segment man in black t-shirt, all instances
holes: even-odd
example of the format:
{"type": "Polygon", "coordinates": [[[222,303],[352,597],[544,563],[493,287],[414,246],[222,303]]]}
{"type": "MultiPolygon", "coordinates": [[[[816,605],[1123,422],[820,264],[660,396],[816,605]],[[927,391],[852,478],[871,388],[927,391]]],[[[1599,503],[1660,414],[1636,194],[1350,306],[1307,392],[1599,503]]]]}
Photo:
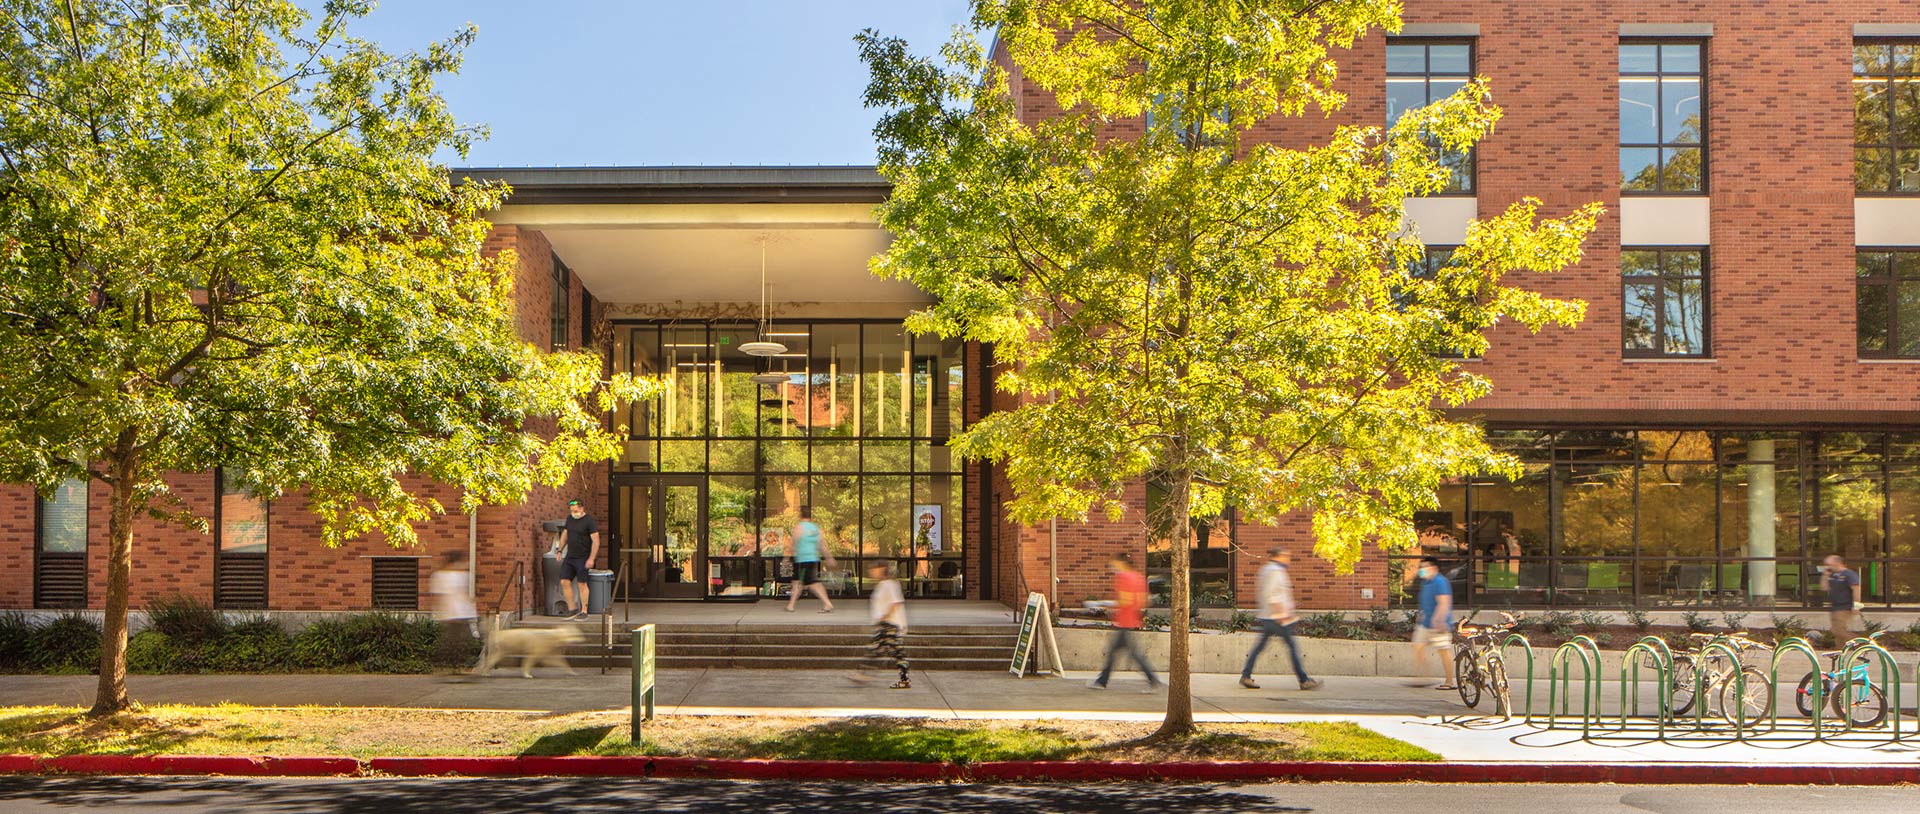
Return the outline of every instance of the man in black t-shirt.
{"type": "Polygon", "coordinates": [[[569,500],[569,516],[564,522],[562,531],[554,546],[554,551],[560,560],[562,595],[568,605],[568,617],[574,620],[587,619],[587,602],[589,594],[588,572],[597,555],[600,542],[600,531],[596,520],[587,515],[581,500],[569,500]]]}
{"type": "Polygon", "coordinates": [[[1861,596],[1861,581],[1859,575],[1847,567],[1843,558],[1838,554],[1832,554],[1825,558],[1821,579],[1821,589],[1827,593],[1830,622],[1830,633],[1835,647],[1843,647],[1852,636],[1853,624],[1857,619],[1861,596]]]}

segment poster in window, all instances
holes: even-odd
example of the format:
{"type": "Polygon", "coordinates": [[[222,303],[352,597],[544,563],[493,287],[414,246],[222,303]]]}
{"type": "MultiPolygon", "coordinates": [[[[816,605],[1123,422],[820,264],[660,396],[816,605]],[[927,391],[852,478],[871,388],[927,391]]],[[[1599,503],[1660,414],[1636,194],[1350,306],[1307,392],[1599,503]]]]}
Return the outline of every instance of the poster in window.
{"type": "Polygon", "coordinates": [[[942,532],[943,526],[942,520],[943,508],[942,504],[915,504],[914,509],[914,548],[930,556],[940,555],[943,550],[942,532]]]}

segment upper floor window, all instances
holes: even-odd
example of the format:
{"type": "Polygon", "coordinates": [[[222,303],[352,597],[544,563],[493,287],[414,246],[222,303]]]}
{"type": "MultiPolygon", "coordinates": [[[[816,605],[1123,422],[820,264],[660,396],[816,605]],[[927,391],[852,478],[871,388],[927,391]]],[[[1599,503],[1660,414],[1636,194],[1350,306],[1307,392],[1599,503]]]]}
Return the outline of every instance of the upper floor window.
{"type": "Polygon", "coordinates": [[[1703,70],[1704,43],[1697,41],[1673,42],[1628,42],[1621,43],[1619,57],[1620,163],[1623,193],[1699,193],[1705,191],[1705,116],[1703,70]]]}
{"type": "Polygon", "coordinates": [[[1920,194],[1920,40],[1856,41],[1853,61],[1855,112],[1855,176],[1857,192],[1892,194],[1920,194]]]}
{"type": "Polygon", "coordinates": [[[570,270],[555,253],[551,258],[552,272],[552,289],[550,297],[550,320],[551,324],[550,347],[553,351],[567,348],[569,336],[569,312],[570,270]]]}
{"type": "MultiPolygon", "coordinates": [[[[1414,262],[1409,270],[1409,276],[1420,280],[1435,281],[1440,279],[1443,272],[1452,262],[1457,246],[1426,246],[1422,257],[1414,262]]],[[[1441,340],[1442,345],[1431,352],[1433,356],[1448,358],[1475,358],[1454,346],[1447,340],[1441,340]]],[[[1457,325],[1465,323],[1467,318],[1451,307],[1442,313],[1446,321],[1457,325]]],[[[1403,294],[1396,298],[1403,310],[1414,303],[1413,297],[1403,294]]]]}
{"type": "MultiPolygon", "coordinates": [[[[1406,113],[1450,96],[1469,82],[1473,74],[1473,40],[1394,40],[1387,45],[1387,123],[1390,127],[1406,113]]],[[[1474,155],[1472,150],[1456,151],[1442,150],[1436,145],[1441,162],[1450,172],[1450,178],[1442,193],[1469,194],[1474,191],[1474,155]]]]}
{"type": "Polygon", "coordinates": [[[1622,251],[1623,289],[1623,351],[1626,356],[1648,358],[1701,357],[1708,356],[1709,302],[1706,249],[1664,249],[1626,249],[1622,251]]]}
{"type": "Polygon", "coordinates": [[[1856,256],[1857,347],[1861,358],[1920,358],[1920,250],[1861,250],[1856,256]]]}
{"type": "Polygon", "coordinates": [[[40,499],[36,533],[38,550],[43,553],[60,554],[85,554],[87,543],[88,481],[84,479],[68,479],[61,482],[49,497],[40,499]]]}

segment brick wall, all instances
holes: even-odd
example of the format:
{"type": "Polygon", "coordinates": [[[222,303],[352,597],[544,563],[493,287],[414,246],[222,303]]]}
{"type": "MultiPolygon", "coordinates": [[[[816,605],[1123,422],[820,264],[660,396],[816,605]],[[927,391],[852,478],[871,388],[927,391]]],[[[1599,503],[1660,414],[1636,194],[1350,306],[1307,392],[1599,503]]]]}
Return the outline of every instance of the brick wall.
{"type": "Polygon", "coordinates": [[[33,577],[35,535],[34,530],[36,496],[29,487],[16,484],[0,484],[0,608],[23,608],[32,605],[34,588],[33,577]]]}

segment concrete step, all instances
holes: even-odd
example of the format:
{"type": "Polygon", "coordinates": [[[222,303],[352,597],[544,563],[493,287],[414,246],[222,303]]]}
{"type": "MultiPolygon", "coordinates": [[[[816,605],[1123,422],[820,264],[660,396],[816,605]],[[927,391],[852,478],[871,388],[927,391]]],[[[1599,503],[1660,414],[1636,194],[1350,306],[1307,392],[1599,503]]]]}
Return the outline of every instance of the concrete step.
{"type": "MultiPolygon", "coordinates": [[[[773,646],[784,647],[838,645],[855,643],[863,645],[872,638],[869,632],[862,631],[858,633],[802,633],[780,634],[750,633],[728,634],[707,633],[693,634],[664,634],[659,637],[659,646],[703,645],[744,646],[773,646]]],[[[922,634],[911,631],[906,638],[907,645],[915,647],[986,646],[1011,648],[1017,642],[1017,636],[1010,634],[922,634]]]]}
{"type": "MultiPolygon", "coordinates": [[[[659,657],[655,665],[661,669],[706,668],[735,669],[853,669],[875,666],[873,661],[865,659],[852,659],[737,657],[684,657],[659,657]]],[[[957,659],[921,658],[909,653],[910,663],[917,670],[964,671],[999,671],[1008,669],[1011,655],[996,659],[957,659]]]]}

